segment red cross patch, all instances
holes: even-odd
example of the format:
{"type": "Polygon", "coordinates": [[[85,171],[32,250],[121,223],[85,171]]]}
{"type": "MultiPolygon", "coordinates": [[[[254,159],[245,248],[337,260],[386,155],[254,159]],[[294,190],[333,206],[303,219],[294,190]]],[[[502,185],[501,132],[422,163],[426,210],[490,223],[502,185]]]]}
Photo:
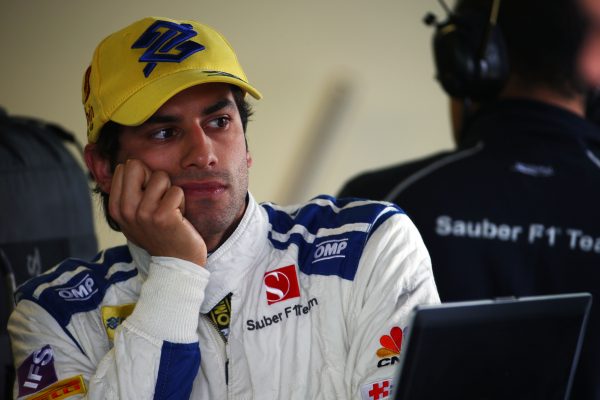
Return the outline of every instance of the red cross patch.
{"type": "Polygon", "coordinates": [[[364,385],[361,389],[362,400],[381,400],[389,398],[391,394],[392,385],[390,379],[385,379],[378,381],[374,382],[364,385]]]}

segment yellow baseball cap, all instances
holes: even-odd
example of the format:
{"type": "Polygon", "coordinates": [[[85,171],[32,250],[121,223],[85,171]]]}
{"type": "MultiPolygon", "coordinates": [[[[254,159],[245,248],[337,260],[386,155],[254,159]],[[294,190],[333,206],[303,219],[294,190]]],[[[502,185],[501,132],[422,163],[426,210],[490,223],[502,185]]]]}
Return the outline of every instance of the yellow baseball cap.
{"type": "Polygon", "coordinates": [[[132,126],[140,125],[158,110],[166,101],[179,92],[194,85],[212,82],[230,83],[237,86],[257,99],[263,97],[248,81],[231,46],[223,36],[212,28],[194,21],[187,21],[156,17],[146,17],[105,38],[97,47],[84,77],[82,98],[87,120],[88,143],[95,143],[104,124],[110,120],[123,125],[132,126]]]}

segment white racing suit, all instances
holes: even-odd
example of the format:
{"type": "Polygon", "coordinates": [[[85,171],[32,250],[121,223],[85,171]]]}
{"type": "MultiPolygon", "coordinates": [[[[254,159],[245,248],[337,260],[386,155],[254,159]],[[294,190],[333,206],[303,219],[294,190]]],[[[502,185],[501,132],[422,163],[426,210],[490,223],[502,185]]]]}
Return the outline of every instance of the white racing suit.
{"type": "Polygon", "coordinates": [[[247,211],[236,230],[209,258],[204,268],[182,260],[166,257],[154,257],[132,244],[102,251],[92,262],[70,259],[21,286],[17,294],[18,304],[8,323],[17,371],[15,397],[42,399],[68,398],[111,399],[384,399],[390,394],[407,319],[414,305],[440,302],[431,270],[429,255],[416,228],[405,214],[393,204],[320,196],[301,206],[281,207],[268,203],[260,205],[249,195],[247,211]],[[227,340],[206,315],[231,292],[229,328],[227,340]]]}

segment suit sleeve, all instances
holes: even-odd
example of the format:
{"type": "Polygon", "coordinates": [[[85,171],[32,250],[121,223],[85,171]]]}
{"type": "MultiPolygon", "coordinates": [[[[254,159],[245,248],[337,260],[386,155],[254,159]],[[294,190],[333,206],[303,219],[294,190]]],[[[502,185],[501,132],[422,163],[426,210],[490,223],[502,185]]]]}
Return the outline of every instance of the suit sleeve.
{"type": "Polygon", "coordinates": [[[352,292],[350,311],[347,322],[349,331],[350,344],[347,367],[345,378],[350,388],[350,398],[370,399],[375,398],[383,399],[391,394],[393,377],[396,371],[402,347],[403,335],[407,327],[409,315],[415,306],[421,304],[434,304],[440,302],[433,276],[429,254],[415,226],[405,214],[397,212],[377,227],[368,240],[362,254],[352,292]]]}
{"type": "Polygon", "coordinates": [[[34,394],[38,395],[45,394],[49,399],[54,392],[69,393],[68,398],[103,399],[143,399],[188,398],[200,363],[200,352],[197,333],[199,313],[209,275],[208,271],[186,261],[165,257],[153,257],[147,278],[142,285],[139,298],[132,313],[116,331],[112,348],[100,340],[107,334],[98,316],[98,308],[73,315],[66,326],[61,325],[50,311],[31,299],[21,300],[10,318],[8,326],[17,372],[17,381],[14,388],[14,398],[24,399],[34,394]]]}

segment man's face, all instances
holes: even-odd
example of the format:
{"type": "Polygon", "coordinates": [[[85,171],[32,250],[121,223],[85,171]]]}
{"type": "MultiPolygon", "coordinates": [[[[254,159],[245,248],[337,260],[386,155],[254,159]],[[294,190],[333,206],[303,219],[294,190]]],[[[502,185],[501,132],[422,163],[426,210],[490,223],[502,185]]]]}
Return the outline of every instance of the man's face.
{"type": "Polygon", "coordinates": [[[246,147],[241,119],[230,87],[219,82],[194,86],[179,93],[166,102],[150,119],[140,126],[123,128],[120,137],[120,148],[117,158],[118,163],[131,159],[141,160],[153,171],[161,170],[168,174],[173,185],[181,186],[185,195],[185,216],[204,238],[227,235],[236,227],[245,210],[245,203],[248,186],[248,170],[252,161],[246,147]]]}

